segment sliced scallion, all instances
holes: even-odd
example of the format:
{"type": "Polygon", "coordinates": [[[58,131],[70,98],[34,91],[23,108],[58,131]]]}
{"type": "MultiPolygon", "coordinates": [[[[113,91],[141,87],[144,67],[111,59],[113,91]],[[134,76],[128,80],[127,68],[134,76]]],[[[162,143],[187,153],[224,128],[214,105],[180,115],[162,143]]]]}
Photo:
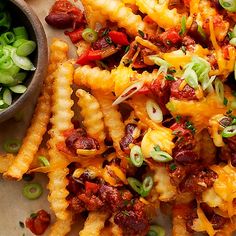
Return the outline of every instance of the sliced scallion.
{"type": "Polygon", "coordinates": [[[134,166],[138,167],[142,166],[143,162],[143,157],[142,152],[140,146],[136,145],[131,148],[130,157],[131,161],[134,166]]]}
{"type": "Polygon", "coordinates": [[[152,159],[158,162],[168,162],[172,160],[173,159],[172,156],[171,156],[166,152],[162,151],[158,151],[154,150],[150,152],[150,157],[151,155],[152,159]]]}
{"type": "Polygon", "coordinates": [[[3,143],[3,147],[4,151],[6,151],[8,153],[17,153],[21,146],[21,141],[17,139],[8,139],[3,143]]]}
{"type": "Polygon", "coordinates": [[[22,192],[24,197],[25,197],[30,200],[34,200],[39,198],[42,194],[43,193],[43,189],[41,185],[37,183],[29,183],[31,184],[26,184],[24,187],[22,192]]]}
{"type": "Polygon", "coordinates": [[[189,86],[195,89],[199,88],[198,87],[198,77],[195,71],[191,68],[187,68],[184,73],[183,76],[183,77],[189,86]]]}
{"type": "Polygon", "coordinates": [[[12,103],[12,96],[10,90],[6,88],[3,93],[3,99],[4,103],[8,105],[9,107],[12,103]]]}
{"type": "Polygon", "coordinates": [[[156,225],[151,225],[149,230],[146,236],[165,236],[165,231],[163,227],[156,225]]]}
{"type": "Polygon", "coordinates": [[[159,106],[154,100],[150,99],[148,101],[147,99],[146,106],[146,110],[150,119],[154,121],[155,122],[159,123],[162,122],[163,118],[163,114],[162,111],[159,106]]]}
{"type": "Polygon", "coordinates": [[[183,16],[181,20],[181,29],[179,33],[181,35],[185,34],[186,30],[186,16],[183,16]]]}
{"type": "Polygon", "coordinates": [[[17,48],[16,53],[18,56],[22,56],[24,57],[29,55],[34,51],[36,47],[36,43],[33,41],[27,40],[29,41],[27,41],[23,43],[17,48]]]}
{"type": "Polygon", "coordinates": [[[82,35],[83,39],[87,42],[92,43],[97,41],[98,37],[98,36],[97,32],[90,28],[87,28],[83,30],[82,35]]]}
{"type": "Polygon", "coordinates": [[[23,94],[27,89],[27,87],[23,85],[17,85],[15,86],[9,87],[9,89],[15,93],[19,94],[23,94]]]}
{"type": "Polygon", "coordinates": [[[219,0],[220,5],[226,10],[232,12],[236,12],[236,1],[234,0],[219,0]]]}
{"type": "Polygon", "coordinates": [[[132,177],[128,177],[127,180],[129,184],[135,192],[139,193],[140,195],[143,189],[142,184],[139,180],[138,180],[132,177]]]}
{"type": "Polygon", "coordinates": [[[21,27],[17,27],[13,28],[13,31],[16,37],[16,39],[28,39],[28,34],[26,28],[23,26],[19,26],[21,27]]]}
{"type": "Polygon", "coordinates": [[[229,42],[231,45],[236,47],[236,38],[232,38],[229,42]]]}
{"type": "Polygon", "coordinates": [[[4,33],[0,36],[5,40],[6,44],[12,44],[15,40],[15,35],[11,32],[8,32],[4,33]]]}
{"type": "Polygon", "coordinates": [[[41,166],[46,166],[46,167],[50,166],[50,164],[48,160],[45,156],[39,156],[38,159],[40,163],[41,166]]]}
{"type": "Polygon", "coordinates": [[[236,135],[236,125],[232,125],[227,127],[223,130],[222,135],[222,137],[227,138],[228,138],[232,137],[236,135]]]}
{"type": "Polygon", "coordinates": [[[1,83],[5,85],[10,84],[14,82],[14,79],[11,75],[4,71],[0,70],[0,83],[1,83]]]}
{"type": "Polygon", "coordinates": [[[224,98],[224,86],[221,80],[217,78],[215,81],[215,91],[217,96],[220,100],[223,104],[224,98]]]}
{"type": "Polygon", "coordinates": [[[149,193],[151,190],[153,186],[153,180],[151,176],[149,176],[145,177],[145,178],[142,185],[143,187],[143,191],[141,192],[141,196],[146,197],[149,193]]]}

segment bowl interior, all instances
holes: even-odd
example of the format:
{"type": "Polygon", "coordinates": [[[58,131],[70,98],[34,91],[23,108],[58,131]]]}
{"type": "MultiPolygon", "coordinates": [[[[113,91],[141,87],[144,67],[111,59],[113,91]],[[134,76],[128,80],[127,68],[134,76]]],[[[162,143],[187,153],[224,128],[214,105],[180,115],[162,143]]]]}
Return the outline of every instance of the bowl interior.
{"type": "Polygon", "coordinates": [[[14,99],[12,105],[6,109],[0,112],[0,123],[12,117],[16,113],[30,103],[34,102],[39,94],[43,79],[46,73],[47,67],[48,58],[47,49],[47,42],[45,33],[43,28],[39,20],[31,8],[27,4],[24,0],[12,0],[8,1],[5,9],[9,11],[12,19],[12,27],[25,26],[30,40],[34,40],[37,44],[37,48],[29,57],[36,68],[36,71],[28,71],[27,76],[24,83],[27,87],[26,93],[19,95],[14,95],[14,99]]]}

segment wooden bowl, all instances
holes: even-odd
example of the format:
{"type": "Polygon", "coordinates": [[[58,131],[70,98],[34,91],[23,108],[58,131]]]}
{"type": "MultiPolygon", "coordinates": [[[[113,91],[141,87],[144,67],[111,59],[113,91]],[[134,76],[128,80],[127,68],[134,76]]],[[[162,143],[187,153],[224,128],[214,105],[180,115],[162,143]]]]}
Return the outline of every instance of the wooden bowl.
{"type": "Polygon", "coordinates": [[[26,92],[16,97],[13,102],[9,107],[2,111],[0,111],[0,123],[14,116],[18,112],[28,105],[36,100],[40,92],[42,84],[47,72],[48,58],[48,52],[47,41],[45,33],[42,25],[40,21],[37,16],[29,5],[23,0],[7,0],[7,7],[12,17],[13,22],[13,26],[25,26],[29,35],[29,39],[33,40],[37,43],[37,47],[35,51],[30,56],[30,58],[37,70],[29,72],[26,79],[24,83],[27,87],[26,92]]]}

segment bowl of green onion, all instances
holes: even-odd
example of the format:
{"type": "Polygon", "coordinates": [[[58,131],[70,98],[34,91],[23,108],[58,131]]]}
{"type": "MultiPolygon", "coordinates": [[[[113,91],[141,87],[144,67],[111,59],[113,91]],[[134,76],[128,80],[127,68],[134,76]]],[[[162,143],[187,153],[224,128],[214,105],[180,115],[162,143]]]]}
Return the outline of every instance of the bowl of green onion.
{"type": "Polygon", "coordinates": [[[1,0],[0,3],[0,123],[14,116],[18,112],[26,106],[35,101],[39,94],[42,83],[47,71],[48,57],[48,53],[46,36],[43,28],[37,16],[27,3],[23,0],[1,0]]]}

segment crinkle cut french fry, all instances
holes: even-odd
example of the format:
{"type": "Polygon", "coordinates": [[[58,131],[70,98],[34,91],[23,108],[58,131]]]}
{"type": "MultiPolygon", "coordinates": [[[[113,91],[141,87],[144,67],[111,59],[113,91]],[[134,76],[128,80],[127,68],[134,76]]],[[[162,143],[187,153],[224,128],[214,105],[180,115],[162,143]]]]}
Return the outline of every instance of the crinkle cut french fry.
{"type": "Polygon", "coordinates": [[[75,70],[74,81],[74,83],[80,86],[82,85],[92,89],[93,90],[111,91],[113,90],[113,84],[114,84],[113,80],[109,71],[105,70],[101,70],[101,69],[97,67],[91,68],[90,66],[86,65],[85,66],[79,67],[75,70]]]}
{"type": "Polygon", "coordinates": [[[100,106],[96,98],[87,92],[79,88],[76,92],[77,97],[79,98],[78,103],[78,105],[81,109],[81,114],[84,119],[83,123],[89,136],[90,136],[98,141],[101,146],[103,146],[105,138],[106,137],[104,129],[105,129],[104,125],[103,116],[100,106]]]}
{"type": "Polygon", "coordinates": [[[3,173],[8,170],[9,166],[11,166],[11,165],[14,160],[14,155],[10,154],[5,154],[7,155],[0,155],[0,173],[3,173]]]}
{"type": "Polygon", "coordinates": [[[93,94],[97,99],[101,107],[104,117],[105,126],[108,128],[109,134],[113,141],[113,145],[117,152],[121,154],[122,152],[120,148],[120,140],[124,137],[125,133],[125,127],[123,121],[122,123],[122,118],[117,106],[112,106],[112,104],[115,99],[115,97],[111,94],[113,93],[107,94],[101,94],[100,92],[96,91],[93,94]]]}
{"type": "Polygon", "coordinates": [[[121,27],[125,28],[129,34],[134,35],[138,35],[138,31],[140,30],[144,30],[145,26],[145,24],[140,16],[134,14],[131,9],[125,6],[121,1],[113,0],[84,0],[84,4],[91,6],[94,10],[98,10],[102,14],[108,17],[109,20],[113,22],[117,22],[118,26],[121,27]]]}
{"type": "Polygon", "coordinates": [[[51,113],[51,100],[50,96],[51,92],[51,85],[53,78],[52,74],[55,70],[59,63],[66,59],[68,50],[68,45],[62,41],[55,39],[52,44],[50,48],[50,62],[48,70],[48,74],[45,79],[41,95],[38,100],[34,114],[32,119],[31,124],[27,131],[26,135],[24,139],[21,147],[12,164],[4,175],[5,178],[20,180],[25,172],[26,173],[30,166],[42,140],[47,128],[49,121],[51,113]]]}
{"type": "Polygon", "coordinates": [[[59,219],[63,220],[67,220],[71,212],[67,211],[68,203],[66,199],[68,192],[66,188],[68,181],[66,177],[69,172],[68,167],[67,169],[68,162],[65,156],[57,150],[56,144],[61,141],[64,141],[64,138],[62,134],[63,131],[74,128],[71,120],[73,116],[73,112],[71,109],[73,102],[71,98],[72,91],[71,86],[73,78],[73,74],[74,70],[73,65],[67,61],[60,65],[55,73],[55,79],[53,85],[52,108],[52,116],[51,120],[52,127],[49,133],[51,137],[48,142],[49,148],[50,163],[52,170],[49,174],[49,181],[48,188],[50,192],[48,199],[55,214],[59,219]]]}
{"type": "Polygon", "coordinates": [[[170,178],[167,170],[165,166],[158,166],[155,170],[154,178],[155,188],[157,192],[159,195],[159,200],[164,202],[172,200],[176,197],[177,193],[176,187],[171,184],[170,178]]]}
{"type": "Polygon", "coordinates": [[[142,13],[146,14],[161,27],[165,29],[173,27],[176,27],[176,25],[180,24],[181,19],[182,15],[180,13],[179,15],[177,11],[175,8],[171,10],[168,9],[168,3],[160,4],[155,0],[136,0],[136,4],[139,8],[139,9],[142,13]]]}
{"type": "Polygon", "coordinates": [[[97,23],[101,24],[103,29],[106,25],[107,17],[103,16],[99,11],[93,9],[91,6],[87,5],[86,4],[86,0],[81,0],[81,1],[83,5],[85,10],[85,14],[86,20],[88,24],[89,28],[95,29],[97,23]]]}
{"type": "Polygon", "coordinates": [[[57,219],[55,223],[52,226],[50,230],[49,236],[64,236],[68,234],[66,233],[69,233],[71,229],[72,219],[72,214],[71,212],[68,218],[69,219],[63,220],[57,219]]]}
{"type": "Polygon", "coordinates": [[[109,213],[107,212],[90,212],[85,222],[83,230],[80,231],[79,236],[100,236],[100,232],[104,227],[105,222],[108,217],[109,217],[109,213]]]}
{"type": "Polygon", "coordinates": [[[187,231],[186,226],[186,222],[185,218],[189,215],[191,214],[191,207],[187,204],[177,204],[173,206],[173,212],[172,216],[173,220],[172,219],[173,225],[173,231],[172,235],[175,236],[192,236],[193,234],[187,231]]]}

